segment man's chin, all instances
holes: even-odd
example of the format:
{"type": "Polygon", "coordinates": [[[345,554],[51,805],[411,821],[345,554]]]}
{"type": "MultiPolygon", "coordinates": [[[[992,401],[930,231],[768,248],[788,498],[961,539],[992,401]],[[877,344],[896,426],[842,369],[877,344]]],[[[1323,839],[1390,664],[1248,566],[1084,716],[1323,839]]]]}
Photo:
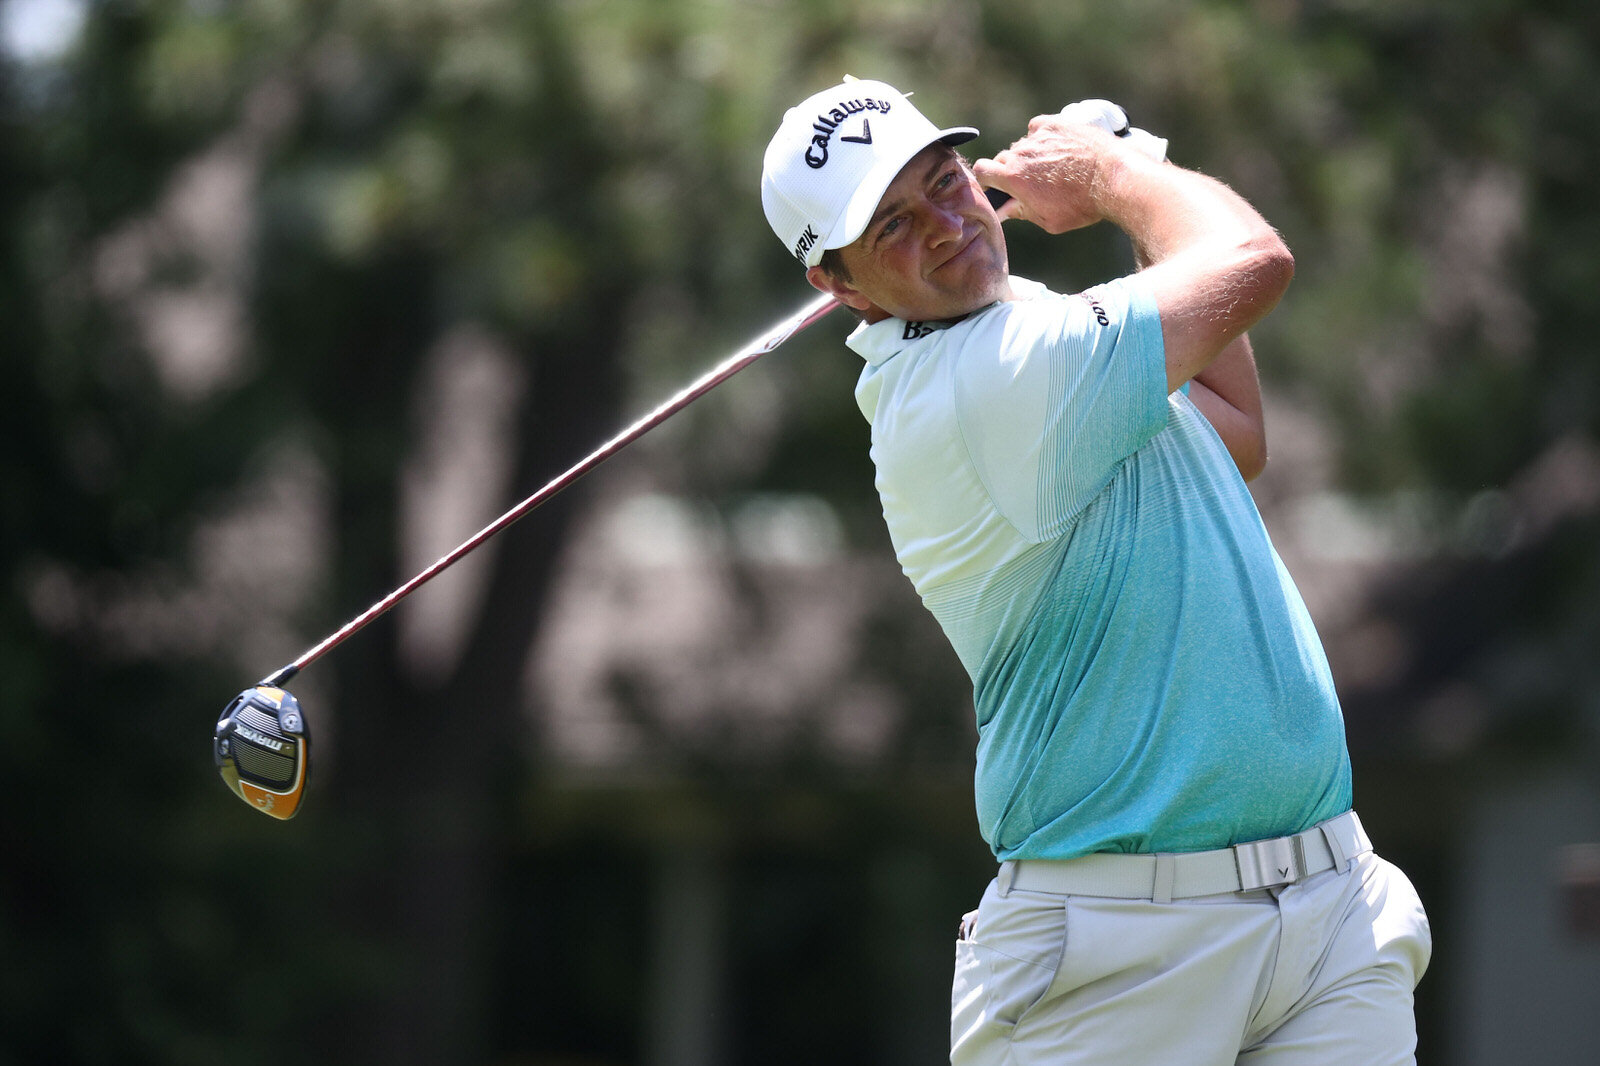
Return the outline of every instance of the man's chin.
{"type": "Polygon", "coordinates": [[[1009,276],[1003,272],[996,273],[984,272],[988,275],[944,290],[936,296],[930,293],[930,302],[915,307],[903,305],[897,308],[882,309],[886,315],[906,321],[929,322],[952,321],[958,320],[995,303],[1012,298],[1009,276]]]}

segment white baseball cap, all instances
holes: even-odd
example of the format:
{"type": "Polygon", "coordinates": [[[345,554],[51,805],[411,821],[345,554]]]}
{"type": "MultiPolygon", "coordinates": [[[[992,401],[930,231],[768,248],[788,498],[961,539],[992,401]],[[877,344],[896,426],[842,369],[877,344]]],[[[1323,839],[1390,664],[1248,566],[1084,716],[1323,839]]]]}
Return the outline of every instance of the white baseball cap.
{"type": "Polygon", "coordinates": [[[824,251],[851,244],[864,231],[884,193],[907,162],[936,140],[953,146],[973,139],[980,131],[971,127],[938,128],[910,103],[905,95],[882,81],[847,79],[843,83],[815,94],[787,112],[765,153],[761,186],[763,207],[770,225],[792,254],[807,267],[818,264],[824,251]]]}

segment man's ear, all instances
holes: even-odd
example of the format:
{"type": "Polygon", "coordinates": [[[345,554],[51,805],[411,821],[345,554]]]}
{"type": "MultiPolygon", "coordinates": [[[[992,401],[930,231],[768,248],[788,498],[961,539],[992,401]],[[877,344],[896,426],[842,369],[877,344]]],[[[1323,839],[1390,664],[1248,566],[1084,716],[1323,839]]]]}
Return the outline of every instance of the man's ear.
{"type": "Polygon", "coordinates": [[[807,268],[806,279],[812,286],[822,292],[831,294],[843,304],[859,312],[865,312],[873,307],[872,302],[863,294],[851,285],[825,270],[820,265],[807,268]]]}

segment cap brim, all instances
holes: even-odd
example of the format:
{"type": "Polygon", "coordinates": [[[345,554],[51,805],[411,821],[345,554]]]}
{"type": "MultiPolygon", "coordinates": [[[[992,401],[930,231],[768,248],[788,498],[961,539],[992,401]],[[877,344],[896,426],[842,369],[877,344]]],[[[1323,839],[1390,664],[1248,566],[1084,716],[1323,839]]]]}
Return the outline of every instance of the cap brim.
{"type": "Polygon", "coordinates": [[[859,184],[834,228],[817,246],[816,254],[819,259],[822,251],[847,246],[860,237],[871,220],[886,190],[908,163],[930,145],[941,142],[952,147],[967,142],[979,136],[979,130],[972,127],[954,127],[940,130],[931,139],[920,145],[898,162],[886,161],[873,169],[859,184]]]}

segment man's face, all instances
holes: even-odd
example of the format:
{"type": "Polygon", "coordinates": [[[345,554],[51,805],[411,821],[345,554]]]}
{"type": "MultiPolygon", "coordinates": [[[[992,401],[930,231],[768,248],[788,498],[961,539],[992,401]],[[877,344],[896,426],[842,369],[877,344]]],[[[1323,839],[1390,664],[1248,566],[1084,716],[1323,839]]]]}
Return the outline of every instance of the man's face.
{"type": "Polygon", "coordinates": [[[1008,260],[1000,221],[964,160],[946,145],[934,143],[908,162],[886,191],[864,233],[839,252],[850,278],[845,280],[816,267],[807,272],[812,284],[860,311],[868,322],[892,316],[910,321],[935,321],[956,318],[1010,296],[1008,260]]]}

